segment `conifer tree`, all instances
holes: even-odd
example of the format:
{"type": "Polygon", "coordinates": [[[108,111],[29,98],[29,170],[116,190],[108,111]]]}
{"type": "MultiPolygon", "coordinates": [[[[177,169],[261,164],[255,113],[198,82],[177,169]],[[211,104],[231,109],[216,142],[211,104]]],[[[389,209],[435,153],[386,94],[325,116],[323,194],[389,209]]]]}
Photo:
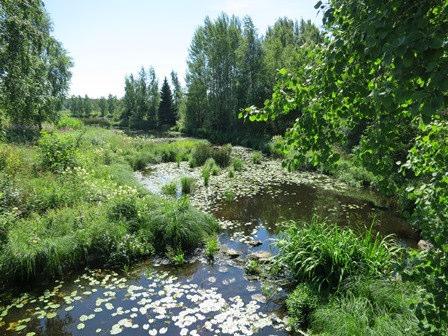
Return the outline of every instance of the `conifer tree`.
{"type": "Polygon", "coordinates": [[[161,90],[160,95],[160,104],[158,110],[158,116],[159,124],[162,125],[171,126],[175,125],[176,121],[176,117],[173,102],[173,97],[167,78],[165,77],[161,90]]]}

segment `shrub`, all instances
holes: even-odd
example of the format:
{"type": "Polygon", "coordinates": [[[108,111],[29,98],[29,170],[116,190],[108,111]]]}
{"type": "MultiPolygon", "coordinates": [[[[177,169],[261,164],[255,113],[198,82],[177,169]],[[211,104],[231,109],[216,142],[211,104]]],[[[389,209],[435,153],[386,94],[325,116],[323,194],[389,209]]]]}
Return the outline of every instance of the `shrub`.
{"type": "Polygon", "coordinates": [[[84,123],[80,120],[69,116],[65,114],[63,114],[59,119],[57,123],[57,128],[60,129],[65,129],[78,130],[82,128],[84,123]]]}
{"type": "Polygon", "coordinates": [[[162,193],[168,196],[176,196],[177,192],[177,185],[175,182],[171,182],[162,186],[162,193]]]}
{"type": "Polygon", "coordinates": [[[213,147],[207,142],[200,142],[200,143],[196,145],[193,149],[191,153],[190,164],[191,167],[196,167],[201,166],[205,163],[207,159],[211,157],[213,152],[213,147]]]}
{"type": "Polygon", "coordinates": [[[286,301],[287,308],[288,312],[289,322],[293,330],[308,326],[310,319],[311,314],[318,306],[319,302],[319,298],[315,290],[305,283],[300,283],[296,288],[288,297],[286,301]]]}
{"type": "Polygon", "coordinates": [[[368,335],[420,335],[421,333],[418,328],[418,321],[412,308],[411,303],[419,298],[408,295],[413,291],[400,283],[395,283],[387,280],[365,279],[358,279],[355,283],[351,285],[347,293],[339,297],[332,298],[329,303],[319,308],[312,314],[311,328],[316,334],[341,335],[357,335],[361,336],[368,335]]]}
{"type": "Polygon", "coordinates": [[[263,157],[261,152],[257,151],[252,154],[252,162],[255,164],[260,164],[262,160],[263,157]]]}
{"type": "Polygon", "coordinates": [[[154,163],[158,163],[158,160],[156,155],[152,152],[149,152],[141,151],[136,153],[129,159],[131,164],[134,171],[139,171],[143,170],[150,164],[154,163]]]}
{"type": "Polygon", "coordinates": [[[141,200],[139,206],[140,220],[143,230],[149,231],[154,237],[156,252],[166,253],[168,246],[179,248],[186,253],[191,253],[197,248],[202,246],[210,235],[216,233],[218,229],[218,224],[214,218],[195,209],[190,206],[187,198],[183,197],[178,200],[161,200],[148,196],[141,200]]]}
{"type": "Polygon", "coordinates": [[[231,144],[226,144],[226,145],[219,147],[214,147],[212,156],[214,160],[219,166],[223,168],[228,166],[230,163],[232,148],[231,144]]]}
{"type": "Polygon", "coordinates": [[[191,177],[185,176],[181,178],[181,188],[182,194],[189,194],[192,192],[194,184],[194,179],[191,177]]]}
{"type": "Polygon", "coordinates": [[[42,167],[53,172],[61,172],[68,167],[75,166],[76,143],[74,138],[70,134],[42,132],[38,144],[41,151],[41,159],[42,167]]]}
{"type": "Polygon", "coordinates": [[[22,155],[26,155],[26,153],[23,153],[12,146],[0,144],[0,171],[4,171],[7,174],[11,176],[15,176],[19,171],[23,169],[24,162],[23,161],[22,155]]]}
{"type": "Polygon", "coordinates": [[[228,172],[229,179],[230,178],[234,178],[235,176],[235,169],[232,167],[231,166],[228,172]]]}
{"type": "Polygon", "coordinates": [[[268,150],[271,155],[278,157],[283,157],[284,155],[284,151],[285,141],[282,136],[273,136],[271,140],[268,145],[268,150]]]}
{"type": "Polygon", "coordinates": [[[376,237],[369,231],[359,238],[351,229],[337,227],[337,225],[320,221],[317,217],[313,217],[312,221],[307,225],[291,222],[281,238],[277,243],[280,253],[278,259],[292,274],[299,281],[310,281],[318,285],[319,289],[324,288],[329,289],[338,288],[342,281],[348,277],[359,274],[367,274],[376,275],[391,269],[399,249],[389,237],[381,239],[377,233],[376,237]]]}
{"type": "Polygon", "coordinates": [[[232,161],[232,166],[235,171],[242,171],[244,168],[244,161],[242,159],[238,158],[234,158],[232,161]]]}

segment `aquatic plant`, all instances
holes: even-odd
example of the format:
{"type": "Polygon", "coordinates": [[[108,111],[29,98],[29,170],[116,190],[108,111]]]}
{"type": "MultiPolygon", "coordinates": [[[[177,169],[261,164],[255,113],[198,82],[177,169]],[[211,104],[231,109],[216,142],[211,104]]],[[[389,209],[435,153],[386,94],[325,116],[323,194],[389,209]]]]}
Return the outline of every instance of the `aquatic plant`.
{"type": "Polygon", "coordinates": [[[256,164],[260,164],[262,160],[263,156],[261,152],[257,151],[253,152],[253,153],[251,158],[253,163],[256,164]]]}
{"type": "Polygon", "coordinates": [[[217,147],[213,148],[212,157],[217,164],[222,168],[223,168],[227,167],[230,163],[231,160],[232,146],[231,144],[226,144],[226,145],[219,147],[217,147]]]}
{"type": "Polygon", "coordinates": [[[323,221],[314,216],[310,223],[304,223],[290,222],[288,227],[283,233],[277,243],[280,252],[277,260],[288,269],[296,281],[310,281],[318,285],[319,289],[329,289],[338,288],[344,279],[357,274],[366,274],[377,275],[391,270],[400,248],[392,241],[391,237],[380,238],[379,234],[375,235],[370,230],[360,237],[348,228],[341,228],[334,224],[323,221]]]}
{"type": "Polygon", "coordinates": [[[418,296],[414,294],[412,289],[402,283],[385,280],[357,278],[350,286],[345,295],[332,297],[329,303],[317,308],[311,317],[311,328],[315,333],[339,336],[346,335],[416,335],[421,335],[418,325],[418,320],[412,307],[413,303],[418,301],[418,296]]]}
{"type": "Polygon", "coordinates": [[[180,181],[181,183],[181,188],[182,194],[189,194],[192,192],[194,184],[194,180],[193,178],[188,176],[183,176],[180,181]]]}
{"type": "Polygon", "coordinates": [[[185,263],[186,261],[184,252],[180,249],[174,249],[168,245],[166,254],[168,258],[173,264],[177,265],[181,265],[185,263]]]}
{"type": "Polygon", "coordinates": [[[177,190],[177,184],[174,182],[170,182],[162,186],[162,193],[168,196],[176,196],[177,190]]]}
{"type": "Polygon", "coordinates": [[[242,171],[244,168],[244,161],[242,159],[238,158],[234,158],[232,161],[232,166],[235,171],[242,171]]]}
{"type": "Polygon", "coordinates": [[[215,254],[219,251],[220,247],[219,246],[219,242],[218,237],[214,235],[214,236],[209,237],[206,241],[205,246],[205,254],[209,259],[213,258],[215,254]]]}
{"type": "Polygon", "coordinates": [[[206,160],[212,156],[213,148],[211,144],[207,142],[201,142],[192,150],[191,155],[189,162],[191,167],[195,167],[202,166],[206,161],[206,160]]]}
{"type": "Polygon", "coordinates": [[[247,274],[252,275],[257,275],[261,273],[261,266],[258,260],[252,259],[251,259],[247,261],[245,265],[245,270],[247,274]]]}
{"type": "Polygon", "coordinates": [[[319,304],[319,297],[314,288],[312,288],[309,284],[305,283],[300,283],[294,290],[287,298],[286,303],[290,325],[293,330],[299,330],[303,327],[305,327],[309,325],[311,315],[318,306],[319,304]]]}

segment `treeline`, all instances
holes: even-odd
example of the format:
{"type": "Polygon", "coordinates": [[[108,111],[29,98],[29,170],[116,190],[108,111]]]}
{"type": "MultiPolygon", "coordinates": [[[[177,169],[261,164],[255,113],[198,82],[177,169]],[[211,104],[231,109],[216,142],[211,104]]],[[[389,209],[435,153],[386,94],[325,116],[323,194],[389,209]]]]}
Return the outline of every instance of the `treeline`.
{"type": "Polygon", "coordinates": [[[121,109],[121,100],[115,96],[110,93],[107,98],[103,97],[97,98],[99,99],[90,98],[86,95],[83,97],[79,95],[77,96],[72,96],[64,101],[64,105],[65,109],[69,110],[75,117],[87,118],[95,116],[101,117],[105,117],[113,119],[120,113],[121,109]]]}
{"type": "Polygon", "coordinates": [[[166,77],[159,92],[159,83],[154,68],[150,67],[147,71],[142,67],[136,77],[132,74],[125,78],[125,94],[123,100],[123,112],[120,119],[121,125],[136,130],[146,130],[159,128],[164,129],[174,126],[178,117],[179,105],[183,95],[182,90],[177,74],[174,71],[170,73],[172,89],[166,77]]]}
{"type": "Polygon", "coordinates": [[[321,42],[323,37],[319,29],[309,21],[295,21],[282,17],[262,35],[258,34],[254,24],[250,17],[240,18],[223,14],[214,21],[207,17],[202,26],[197,29],[191,43],[187,65],[186,88],[182,88],[176,72],[171,73],[171,83],[165,78],[161,90],[154,69],[141,69],[139,73],[130,75],[125,78],[125,94],[122,104],[121,125],[136,130],[144,130],[170,127],[174,126],[188,134],[210,138],[215,141],[228,142],[242,142],[247,145],[252,145],[260,137],[283,133],[291,124],[299,112],[262,126],[244,122],[238,118],[239,111],[248,106],[262,104],[270,97],[278,69],[285,67],[293,69],[300,67],[302,60],[302,45],[312,46],[321,42]]]}
{"type": "Polygon", "coordinates": [[[284,131],[290,124],[291,117],[271,123],[266,127],[245,124],[238,117],[238,111],[248,106],[262,104],[271,95],[276,76],[277,70],[284,67],[294,69],[300,66],[302,61],[300,50],[303,45],[314,45],[322,41],[322,35],[318,28],[309,21],[296,22],[283,17],[269,28],[264,36],[259,36],[251,17],[239,18],[222,14],[215,20],[206,18],[202,26],[196,30],[190,47],[186,79],[187,91],[182,119],[183,129],[189,134],[220,138],[232,138],[259,135],[265,133],[274,134],[284,131]]]}

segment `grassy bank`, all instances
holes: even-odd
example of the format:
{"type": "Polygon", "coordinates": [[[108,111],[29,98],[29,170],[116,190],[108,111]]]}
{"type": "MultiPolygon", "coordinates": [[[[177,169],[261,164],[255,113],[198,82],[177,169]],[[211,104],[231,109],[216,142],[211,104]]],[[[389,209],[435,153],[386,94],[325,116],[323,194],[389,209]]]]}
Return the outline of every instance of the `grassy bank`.
{"type": "MultiPolygon", "coordinates": [[[[294,286],[286,301],[291,329],[301,336],[304,332],[315,335],[438,335],[438,330],[428,330],[428,321],[420,312],[423,306],[428,312],[432,304],[427,301],[429,290],[416,279],[405,276],[415,266],[414,259],[409,257],[409,252],[395,245],[393,240],[373,235],[370,231],[360,237],[349,229],[344,229],[315,217],[310,223],[290,223],[278,242],[279,252],[277,263],[284,271],[283,276],[287,277],[294,286]]],[[[429,322],[435,324],[436,320],[429,322]]]]}
{"type": "Polygon", "coordinates": [[[167,253],[188,254],[204,244],[217,230],[217,225],[213,218],[192,208],[186,199],[170,200],[149,194],[134,181],[133,170],[144,169],[149,163],[189,160],[196,147],[204,142],[193,140],[157,141],[144,138],[132,138],[116,131],[84,126],[76,120],[64,118],[57,126],[47,126],[37,144],[27,145],[0,143],[0,279],[3,284],[56,276],[68,271],[91,265],[111,267],[121,267],[135,260],[157,253],[167,253]]]}

